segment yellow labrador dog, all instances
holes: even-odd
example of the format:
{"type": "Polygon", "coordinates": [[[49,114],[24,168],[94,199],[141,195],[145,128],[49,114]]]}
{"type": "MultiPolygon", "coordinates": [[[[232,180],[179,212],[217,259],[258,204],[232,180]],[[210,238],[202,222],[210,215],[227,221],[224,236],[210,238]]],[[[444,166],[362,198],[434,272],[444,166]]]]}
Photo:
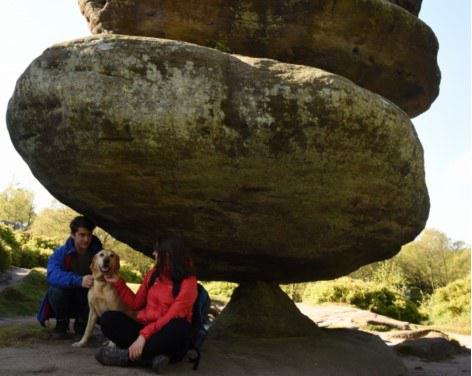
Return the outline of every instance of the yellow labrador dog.
{"type": "Polygon", "coordinates": [[[116,274],[120,267],[120,263],[119,256],[111,250],[102,250],[94,256],[90,267],[94,278],[93,286],[88,290],[89,315],[87,325],[83,336],[79,342],[75,342],[72,346],[77,347],[82,347],[86,344],[90,337],[97,320],[105,311],[112,310],[116,310],[121,311],[134,319],[135,315],[121,300],[115,288],[112,284],[105,281],[104,276],[112,276],[116,274]]]}

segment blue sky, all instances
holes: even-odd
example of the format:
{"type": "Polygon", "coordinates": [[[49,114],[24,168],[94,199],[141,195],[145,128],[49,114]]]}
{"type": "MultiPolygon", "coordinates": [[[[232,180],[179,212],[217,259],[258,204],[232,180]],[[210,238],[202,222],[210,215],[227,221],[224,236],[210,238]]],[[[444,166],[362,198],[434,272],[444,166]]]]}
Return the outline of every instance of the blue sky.
{"type": "MultiPolygon", "coordinates": [[[[426,179],[430,195],[431,211],[427,226],[441,230],[453,239],[472,243],[471,219],[472,205],[471,201],[472,183],[470,116],[470,0],[455,0],[451,2],[442,0],[424,0],[419,17],[434,30],[440,45],[438,60],[442,75],[440,94],[429,110],[413,120],[425,152],[426,179]]],[[[75,38],[90,35],[85,20],[80,13],[76,0],[2,0],[0,4],[0,32],[3,52],[0,64],[0,112],[5,114],[8,101],[13,91],[16,80],[31,62],[52,44],[75,38]]],[[[0,191],[12,182],[35,192],[35,206],[39,209],[51,204],[53,199],[34,177],[11,144],[3,115],[0,127],[0,191]]]]}

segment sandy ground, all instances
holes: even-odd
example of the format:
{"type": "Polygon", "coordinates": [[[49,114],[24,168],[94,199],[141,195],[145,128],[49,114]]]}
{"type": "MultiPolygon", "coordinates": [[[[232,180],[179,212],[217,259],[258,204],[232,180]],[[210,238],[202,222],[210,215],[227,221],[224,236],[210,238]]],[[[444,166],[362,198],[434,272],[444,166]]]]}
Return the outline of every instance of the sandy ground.
{"type": "MultiPolygon", "coordinates": [[[[364,370],[357,370],[351,368],[349,372],[335,364],[323,363],[325,347],[322,342],[299,340],[301,339],[240,341],[224,342],[209,338],[204,346],[201,365],[197,373],[192,371],[190,363],[184,362],[168,366],[165,373],[175,375],[223,375],[234,376],[243,374],[268,376],[273,375],[367,375],[364,370]]],[[[135,368],[104,367],[97,363],[93,355],[103,339],[96,328],[91,344],[84,349],[71,348],[72,340],[43,340],[26,346],[0,348],[0,375],[30,375],[34,374],[75,375],[143,375],[152,374],[149,369],[135,368]]],[[[330,328],[357,328],[368,322],[384,322],[403,332],[413,329],[407,323],[394,320],[349,306],[333,305],[311,306],[303,304],[298,304],[299,309],[321,327],[330,328]]],[[[459,354],[442,361],[429,361],[418,357],[399,354],[400,359],[407,368],[410,375],[448,376],[471,375],[470,350],[469,353],[459,354]]],[[[35,317],[0,318],[0,330],[7,325],[22,323],[35,323],[35,317]]],[[[24,269],[17,268],[10,271],[17,276],[11,278],[9,283],[13,283],[26,274],[24,269]]],[[[393,340],[382,333],[377,333],[388,346],[393,346],[402,339],[393,340]]],[[[454,338],[470,349],[470,336],[456,336],[454,338]]],[[[340,348],[339,356],[347,358],[340,348]]],[[[5,285],[0,283],[0,289],[5,285]]]]}

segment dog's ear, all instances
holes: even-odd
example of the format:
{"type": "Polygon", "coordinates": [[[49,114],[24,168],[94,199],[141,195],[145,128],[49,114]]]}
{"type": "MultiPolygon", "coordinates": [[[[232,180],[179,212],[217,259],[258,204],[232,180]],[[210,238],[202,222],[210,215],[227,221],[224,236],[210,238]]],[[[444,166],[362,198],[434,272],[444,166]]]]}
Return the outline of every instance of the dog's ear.
{"type": "Polygon", "coordinates": [[[115,271],[117,274],[120,269],[120,258],[118,254],[114,253],[115,257],[115,271]]]}

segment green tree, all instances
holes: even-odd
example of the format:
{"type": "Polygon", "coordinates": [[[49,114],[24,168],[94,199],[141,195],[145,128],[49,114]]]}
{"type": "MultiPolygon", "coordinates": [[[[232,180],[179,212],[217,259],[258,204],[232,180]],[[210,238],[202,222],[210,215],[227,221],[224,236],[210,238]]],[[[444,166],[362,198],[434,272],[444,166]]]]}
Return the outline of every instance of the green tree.
{"type": "Polygon", "coordinates": [[[72,219],[79,214],[71,208],[61,205],[54,208],[46,208],[40,211],[34,221],[31,227],[31,231],[33,235],[54,238],[60,240],[62,240],[68,237],[70,233],[69,225],[72,219]]]}
{"type": "Polygon", "coordinates": [[[33,202],[34,200],[34,194],[30,191],[12,184],[10,184],[4,191],[0,192],[0,220],[15,222],[19,222],[24,226],[28,228],[34,220],[35,215],[33,202]]]}

